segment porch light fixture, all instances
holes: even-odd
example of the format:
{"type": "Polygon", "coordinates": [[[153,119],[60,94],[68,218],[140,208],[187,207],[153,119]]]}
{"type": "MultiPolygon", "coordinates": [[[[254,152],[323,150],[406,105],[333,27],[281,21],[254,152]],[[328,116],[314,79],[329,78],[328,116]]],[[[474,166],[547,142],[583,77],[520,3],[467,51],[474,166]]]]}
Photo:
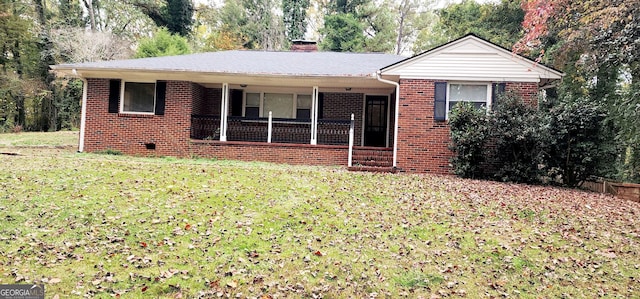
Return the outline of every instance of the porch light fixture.
{"type": "Polygon", "coordinates": [[[351,91],[352,88],[350,87],[345,88],[346,91],[351,91]]]}
{"type": "Polygon", "coordinates": [[[247,87],[247,84],[240,84],[240,87],[245,88],[247,87]]]}

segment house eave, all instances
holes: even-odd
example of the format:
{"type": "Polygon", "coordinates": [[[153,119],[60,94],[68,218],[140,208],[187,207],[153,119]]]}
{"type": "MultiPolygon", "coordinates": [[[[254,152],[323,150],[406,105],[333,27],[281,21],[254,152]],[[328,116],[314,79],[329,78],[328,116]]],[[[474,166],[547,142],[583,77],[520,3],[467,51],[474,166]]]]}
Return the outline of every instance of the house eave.
{"type": "Polygon", "coordinates": [[[338,88],[381,88],[388,89],[388,85],[380,83],[373,74],[354,74],[334,75],[312,74],[255,74],[208,72],[197,72],[186,70],[166,70],[103,68],[75,68],[62,65],[50,66],[54,73],[60,77],[101,78],[112,78],[128,80],[164,80],[189,81],[204,85],[224,83],[239,85],[280,86],[297,87],[316,86],[338,88]]]}

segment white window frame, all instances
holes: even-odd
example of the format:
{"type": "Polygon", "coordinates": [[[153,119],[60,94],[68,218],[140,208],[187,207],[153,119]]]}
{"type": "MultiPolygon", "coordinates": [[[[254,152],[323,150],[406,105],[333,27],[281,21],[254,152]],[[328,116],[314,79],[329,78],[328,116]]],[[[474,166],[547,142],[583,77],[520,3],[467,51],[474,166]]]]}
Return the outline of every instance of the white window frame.
{"type": "MultiPolygon", "coordinates": [[[[246,117],[247,99],[247,94],[259,94],[260,99],[259,104],[259,117],[264,118],[268,117],[268,111],[264,111],[264,99],[265,93],[270,94],[288,94],[293,95],[292,112],[292,116],[293,116],[292,120],[297,119],[297,105],[298,95],[304,95],[313,97],[311,93],[298,92],[274,91],[270,91],[266,92],[262,91],[257,91],[245,90],[243,94],[242,113],[242,117],[246,117]]],[[[313,106],[313,98],[311,104],[313,106]]]]}
{"type": "MultiPolygon", "coordinates": [[[[447,82],[446,99],[446,117],[447,121],[449,118],[450,108],[449,110],[450,105],[451,85],[470,85],[485,86],[487,87],[486,102],[486,106],[485,108],[487,112],[491,110],[492,100],[492,83],[482,82],[457,82],[447,82]]],[[[477,102],[475,101],[468,101],[471,102],[477,102]]]]}
{"type": "Polygon", "coordinates": [[[119,109],[120,113],[125,114],[151,115],[155,115],[157,101],[156,96],[157,82],[155,81],[128,81],[122,80],[121,84],[120,99],[120,105],[119,109]],[[150,83],[154,84],[153,99],[153,108],[151,112],[124,111],[124,107],[125,97],[124,99],[126,84],[127,82],[132,83],[150,83]]]}

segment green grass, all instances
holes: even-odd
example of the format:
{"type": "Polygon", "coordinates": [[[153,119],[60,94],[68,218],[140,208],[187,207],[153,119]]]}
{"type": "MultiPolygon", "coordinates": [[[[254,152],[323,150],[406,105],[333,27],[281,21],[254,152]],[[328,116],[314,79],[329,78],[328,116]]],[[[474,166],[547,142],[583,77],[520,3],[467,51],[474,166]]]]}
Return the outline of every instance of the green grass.
{"type": "Polygon", "coordinates": [[[4,133],[0,134],[0,148],[5,147],[77,147],[78,143],[79,133],[78,131],[60,131],[55,133],[45,132],[32,132],[10,133],[4,133]]]}
{"type": "MultiPolygon", "coordinates": [[[[111,298],[119,293],[122,298],[165,297],[294,297],[357,298],[368,297],[428,297],[434,294],[444,297],[493,297],[506,296],[530,298],[577,297],[600,295],[607,297],[640,297],[640,267],[639,204],[592,193],[561,189],[465,180],[443,176],[355,173],[339,168],[293,166],[198,159],[152,158],[73,153],[73,149],[40,148],[17,155],[0,155],[1,165],[11,165],[0,172],[0,284],[45,282],[47,296],[111,298]]],[[[0,144],[12,143],[13,134],[0,135],[0,144]]],[[[45,135],[31,135],[45,139],[56,139],[45,135]]]]}

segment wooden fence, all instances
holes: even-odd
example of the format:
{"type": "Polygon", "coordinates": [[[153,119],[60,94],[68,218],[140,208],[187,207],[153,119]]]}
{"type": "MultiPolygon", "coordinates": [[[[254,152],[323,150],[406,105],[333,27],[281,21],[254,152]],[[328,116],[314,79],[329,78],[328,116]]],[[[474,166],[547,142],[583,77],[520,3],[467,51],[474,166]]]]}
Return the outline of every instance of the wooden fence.
{"type": "Polygon", "coordinates": [[[597,181],[585,181],[581,186],[582,188],[596,192],[604,193],[608,193],[616,196],[620,198],[637,202],[640,202],[640,184],[624,183],[620,183],[603,180],[599,180],[597,181]]]}

